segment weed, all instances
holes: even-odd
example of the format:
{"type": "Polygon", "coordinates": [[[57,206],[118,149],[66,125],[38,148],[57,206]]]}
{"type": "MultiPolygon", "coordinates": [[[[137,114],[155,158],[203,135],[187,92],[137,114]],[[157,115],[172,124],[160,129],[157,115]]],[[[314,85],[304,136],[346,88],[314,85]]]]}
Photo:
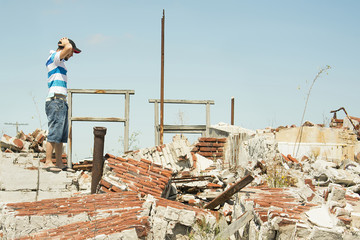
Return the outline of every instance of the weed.
{"type": "Polygon", "coordinates": [[[271,163],[267,171],[267,180],[269,187],[279,188],[284,187],[294,186],[296,182],[296,179],[292,177],[286,171],[281,165],[275,164],[271,165],[271,163]]]}

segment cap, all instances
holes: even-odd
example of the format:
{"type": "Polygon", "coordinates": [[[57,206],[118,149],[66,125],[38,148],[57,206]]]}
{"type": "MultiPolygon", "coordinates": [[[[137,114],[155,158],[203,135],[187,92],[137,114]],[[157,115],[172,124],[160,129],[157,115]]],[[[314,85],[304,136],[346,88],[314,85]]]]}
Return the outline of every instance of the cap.
{"type": "Polygon", "coordinates": [[[78,54],[79,53],[82,51],[78,48],[77,48],[75,43],[73,43],[75,42],[70,39],[68,39],[71,45],[72,45],[73,51],[73,52],[78,54]]]}

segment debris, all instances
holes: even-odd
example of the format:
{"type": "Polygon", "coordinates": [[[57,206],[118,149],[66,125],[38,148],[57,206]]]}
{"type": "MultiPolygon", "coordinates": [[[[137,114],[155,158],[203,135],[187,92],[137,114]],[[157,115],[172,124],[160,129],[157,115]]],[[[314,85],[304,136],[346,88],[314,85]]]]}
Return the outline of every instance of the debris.
{"type": "Polygon", "coordinates": [[[2,137],[0,143],[1,150],[4,151],[11,152],[9,151],[16,152],[34,152],[36,153],[45,152],[45,148],[46,132],[45,130],[37,129],[31,134],[26,135],[21,131],[19,132],[16,137],[12,137],[5,134],[2,137]]]}
{"type": "Polygon", "coordinates": [[[215,240],[227,239],[228,238],[234,234],[234,233],[252,220],[254,216],[253,215],[250,211],[248,211],[244,213],[244,214],[234,221],[224,230],[217,235],[216,234],[215,240]]]}
{"type": "MultiPolygon", "coordinates": [[[[175,135],[171,143],[129,152],[121,156],[107,154],[102,178],[97,189],[99,194],[83,195],[90,188],[92,161],[88,159],[73,165],[77,172],[73,173],[61,172],[55,176],[62,174],[72,174],[71,180],[65,187],[72,190],[71,195],[61,199],[43,200],[30,203],[4,204],[0,205],[0,219],[7,220],[0,223],[0,236],[5,237],[20,237],[29,234],[33,238],[46,236],[65,237],[59,235],[62,231],[73,235],[78,234],[71,230],[67,231],[68,227],[76,229],[87,238],[102,239],[127,237],[145,239],[186,239],[190,236],[196,239],[221,239],[225,238],[260,239],[360,239],[360,164],[353,160],[360,159],[360,146],[353,131],[347,129],[342,126],[338,128],[326,128],[321,125],[306,121],[302,127],[303,136],[300,144],[295,141],[299,128],[295,126],[281,126],[275,129],[269,128],[252,131],[224,124],[213,126],[209,130],[210,136],[201,138],[192,145],[183,135],[175,135]],[[55,224],[49,227],[42,223],[36,223],[38,218],[55,224]],[[294,147],[299,149],[298,154],[294,153],[294,147]],[[27,222],[23,224],[24,216],[27,222]],[[26,226],[22,231],[20,226],[26,226]]],[[[21,165],[25,171],[42,171],[39,166],[25,163],[20,157],[14,157],[13,164],[21,165]]],[[[22,134],[16,137],[25,143],[35,137],[22,134]]],[[[20,153],[1,153],[5,156],[15,156],[20,153]]],[[[6,152],[14,152],[19,150],[7,148],[6,152]]],[[[1,188],[10,186],[0,182],[1,188]]]]}
{"type": "Polygon", "coordinates": [[[224,202],[228,200],[234,194],[239,191],[247,185],[254,179],[251,175],[248,175],[236,183],[218,197],[205,206],[205,208],[209,209],[213,209],[224,202]]]}

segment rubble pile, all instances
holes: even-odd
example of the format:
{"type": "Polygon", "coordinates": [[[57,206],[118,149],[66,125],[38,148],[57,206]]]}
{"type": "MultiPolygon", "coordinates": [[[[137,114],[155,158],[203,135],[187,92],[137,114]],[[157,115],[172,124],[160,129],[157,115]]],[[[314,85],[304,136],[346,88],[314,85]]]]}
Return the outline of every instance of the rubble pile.
{"type": "Polygon", "coordinates": [[[223,124],[210,128],[210,136],[200,138],[196,143],[190,144],[183,135],[176,135],[171,143],[129,152],[121,156],[106,154],[102,178],[97,189],[99,194],[57,199],[47,202],[39,202],[11,204],[3,204],[0,209],[2,213],[0,229],[2,236],[10,236],[23,237],[30,232],[32,238],[53,236],[59,238],[68,232],[80,239],[92,238],[103,239],[277,239],[360,239],[360,164],[354,161],[359,156],[360,146],[353,131],[340,128],[328,128],[307,122],[300,128],[293,126],[251,131],[223,124]],[[49,218],[62,219],[65,223],[56,225],[32,222],[39,219],[49,222],[49,218]],[[301,143],[296,141],[301,130],[301,143]],[[84,236],[76,235],[75,229],[84,236]],[[42,211],[39,206],[45,206],[42,211]]]}
{"type": "Polygon", "coordinates": [[[116,157],[110,154],[106,154],[105,157],[107,159],[105,165],[103,175],[99,185],[101,192],[117,192],[127,190],[149,194],[160,197],[166,186],[167,185],[172,174],[172,170],[164,168],[160,165],[145,159],[138,161],[131,159],[127,159],[120,157],[116,157]]]}
{"type": "MultiPolygon", "coordinates": [[[[229,227],[234,228],[233,224],[237,225],[237,230],[233,232],[246,239],[250,238],[281,239],[286,239],[292,236],[302,239],[312,235],[311,239],[323,235],[330,239],[338,239],[344,237],[355,240],[358,236],[359,224],[358,218],[360,203],[356,203],[360,198],[358,192],[360,188],[359,183],[360,172],[359,165],[353,161],[343,161],[341,166],[324,160],[304,157],[299,161],[290,154],[285,155],[279,152],[276,141],[269,135],[260,134],[248,139],[242,143],[246,151],[243,155],[246,159],[247,165],[238,166],[235,170],[222,169],[223,160],[210,157],[206,166],[199,171],[193,171],[201,158],[205,158],[198,154],[193,154],[191,160],[181,172],[173,171],[168,183],[172,188],[167,196],[188,205],[204,208],[214,201],[221,202],[214,208],[225,220],[223,224],[224,230],[229,227]],[[236,184],[238,179],[244,177],[245,173],[250,173],[254,178],[250,185],[245,187],[241,190],[234,192],[231,197],[225,200],[221,195],[236,184]],[[334,224],[324,229],[322,225],[317,224],[311,212],[326,208],[327,215],[322,216],[322,221],[328,221],[332,220],[334,224]],[[346,193],[329,201],[327,196],[333,191],[334,186],[342,188],[346,193]],[[236,223],[240,216],[248,220],[246,224],[236,223]],[[353,214],[346,210],[346,206],[357,209],[353,214]],[[335,203],[334,199],[339,199],[335,203]]],[[[105,168],[116,173],[122,183],[125,175],[111,167],[112,159],[105,168]]],[[[141,159],[137,163],[131,158],[132,166],[142,164],[147,160],[141,159]]],[[[117,158],[120,165],[128,160],[117,158]]],[[[130,169],[130,165],[125,169],[131,173],[130,169]]],[[[219,236],[223,236],[224,232],[218,232],[219,236]]],[[[177,162],[185,163],[183,158],[177,162]]],[[[135,170],[139,175],[141,170],[135,170]]]]}
{"type": "Polygon", "coordinates": [[[224,146],[226,142],[227,138],[207,138],[203,137],[198,139],[198,143],[196,143],[194,148],[193,148],[191,152],[197,153],[202,156],[205,157],[213,159],[223,159],[224,155],[224,146]]]}
{"type": "Polygon", "coordinates": [[[210,234],[217,224],[216,217],[209,211],[185,205],[177,202],[130,191],[121,191],[116,193],[98,194],[67,198],[62,198],[32,202],[7,204],[0,206],[0,221],[3,225],[0,229],[0,237],[7,239],[71,239],[156,239],[178,239],[182,236],[186,237],[191,233],[194,237],[210,234]],[[208,230],[203,230],[203,225],[208,225],[208,230]]]}
{"type": "Polygon", "coordinates": [[[126,158],[130,158],[139,161],[142,159],[145,159],[154,163],[160,165],[164,167],[171,168],[175,172],[179,172],[189,168],[193,165],[193,154],[191,154],[191,150],[193,149],[193,145],[190,144],[185,136],[181,135],[174,135],[172,143],[164,144],[160,146],[156,146],[151,148],[147,148],[141,149],[127,153],[122,157],[126,158]]]}
{"type": "Polygon", "coordinates": [[[5,134],[2,137],[0,143],[1,151],[4,152],[10,153],[17,152],[36,153],[45,152],[45,148],[46,138],[47,134],[45,130],[37,129],[32,133],[30,134],[24,134],[22,130],[18,133],[16,137],[12,137],[5,134]]]}

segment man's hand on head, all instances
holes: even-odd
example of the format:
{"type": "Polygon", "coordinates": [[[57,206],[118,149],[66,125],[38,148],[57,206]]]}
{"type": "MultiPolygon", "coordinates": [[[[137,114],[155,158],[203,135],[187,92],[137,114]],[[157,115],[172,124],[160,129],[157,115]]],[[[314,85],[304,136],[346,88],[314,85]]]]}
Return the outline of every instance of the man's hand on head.
{"type": "Polygon", "coordinates": [[[66,61],[73,56],[73,48],[70,42],[69,42],[68,38],[64,37],[63,38],[62,37],[58,43],[58,46],[63,48],[62,49],[60,52],[60,60],[65,59],[66,61]]]}
{"type": "Polygon", "coordinates": [[[60,47],[64,47],[68,44],[70,44],[69,40],[67,39],[69,38],[64,37],[59,40],[58,45],[60,47]]]}

